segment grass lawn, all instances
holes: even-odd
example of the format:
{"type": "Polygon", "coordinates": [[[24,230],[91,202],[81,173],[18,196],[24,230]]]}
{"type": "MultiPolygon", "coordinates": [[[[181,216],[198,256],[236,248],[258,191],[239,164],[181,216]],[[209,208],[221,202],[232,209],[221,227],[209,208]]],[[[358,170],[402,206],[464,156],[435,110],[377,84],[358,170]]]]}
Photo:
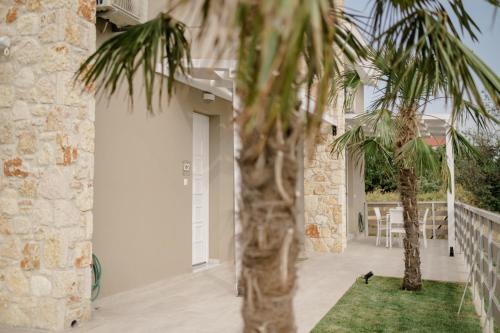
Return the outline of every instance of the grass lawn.
{"type": "Polygon", "coordinates": [[[400,290],[401,278],[393,278],[373,276],[367,286],[362,279],[358,279],[340,300],[322,319],[311,332],[314,333],[339,332],[412,332],[467,333],[482,332],[479,319],[475,312],[469,291],[464,304],[459,317],[457,313],[463,291],[464,285],[457,283],[430,281],[424,281],[424,289],[420,292],[409,292],[400,290]]]}

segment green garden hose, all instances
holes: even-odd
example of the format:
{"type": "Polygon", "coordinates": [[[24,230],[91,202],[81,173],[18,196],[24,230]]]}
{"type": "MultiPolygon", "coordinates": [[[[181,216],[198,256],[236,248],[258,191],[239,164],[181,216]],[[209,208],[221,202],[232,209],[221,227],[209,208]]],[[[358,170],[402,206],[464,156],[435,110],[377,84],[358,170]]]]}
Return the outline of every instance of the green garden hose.
{"type": "Polygon", "coordinates": [[[363,217],[364,216],[360,213],[358,213],[358,228],[360,233],[364,232],[365,230],[365,225],[363,217]]]}
{"type": "Polygon", "coordinates": [[[92,253],[92,263],[93,281],[91,293],[91,300],[94,301],[98,296],[100,292],[100,287],[101,289],[100,283],[102,271],[100,262],[96,255],[92,253]]]}

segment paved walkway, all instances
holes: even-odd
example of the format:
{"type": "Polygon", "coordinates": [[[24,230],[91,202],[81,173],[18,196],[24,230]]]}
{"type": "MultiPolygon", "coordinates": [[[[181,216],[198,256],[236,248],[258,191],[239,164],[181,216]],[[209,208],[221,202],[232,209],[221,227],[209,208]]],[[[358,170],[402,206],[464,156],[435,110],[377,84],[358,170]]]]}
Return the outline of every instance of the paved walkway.
{"type": "MultiPolygon", "coordinates": [[[[163,281],[144,288],[104,298],[96,302],[92,320],[81,327],[68,330],[73,333],[87,332],[92,333],[162,333],[169,332],[184,333],[241,332],[240,304],[242,299],[234,296],[234,268],[229,265],[221,265],[211,269],[163,281]]],[[[388,249],[383,247],[375,247],[373,239],[349,242],[347,250],[342,254],[311,254],[308,259],[299,263],[299,284],[295,301],[295,311],[299,332],[309,332],[315,325],[349,288],[357,277],[371,270],[376,275],[402,277],[403,269],[403,253],[401,248],[388,249]]],[[[447,241],[429,241],[429,248],[422,251],[422,270],[424,279],[454,281],[464,281],[466,277],[465,267],[461,255],[453,258],[448,257],[447,241]]],[[[0,330],[0,332],[19,333],[36,332],[24,330],[0,330]]]]}

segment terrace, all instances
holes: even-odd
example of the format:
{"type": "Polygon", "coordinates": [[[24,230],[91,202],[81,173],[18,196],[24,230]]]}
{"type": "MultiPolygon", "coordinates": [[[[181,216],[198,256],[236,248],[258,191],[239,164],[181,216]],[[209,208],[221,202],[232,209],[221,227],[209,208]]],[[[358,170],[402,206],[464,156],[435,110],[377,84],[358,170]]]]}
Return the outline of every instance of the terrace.
{"type": "MultiPolygon", "coordinates": [[[[242,324],[240,312],[241,298],[235,296],[235,270],[233,265],[223,264],[193,273],[166,280],[138,289],[102,298],[94,302],[93,319],[79,327],[67,331],[96,333],[115,332],[163,332],[167,331],[184,332],[241,332],[242,324]]],[[[485,332],[491,332],[500,320],[498,302],[500,291],[496,268],[499,264],[500,215],[459,203],[455,204],[457,248],[454,257],[449,256],[447,239],[440,239],[446,236],[447,218],[441,202],[422,204],[435,209],[433,216],[428,222],[428,248],[421,248],[421,263],[423,279],[467,283],[472,289],[476,309],[482,316],[482,322],[485,332]]],[[[350,241],[345,252],[341,254],[327,253],[310,253],[306,259],[298,262],[299,274],[298,288],[295,300],[295,309],[298,332],[309,332],[344,294],[361,275],[371,271],[377,276],[401,277],[404,269],[403,249],[397,245],[390,249],[383,246],[375,246],[375,237],[370,236],[350,241]]],[[[10,329],[9,332],[26,333],[39,332],[35,330],[10,329]]],[[[386,203],[384,210],[396,203],[386,203]]],[[[367,212],[371,212],[371,204],[367,212]]]]}
{"type": "MultiPolygon", "coordinates": [[[[234,267],[227,265],[220,265],[211,269],[163,281],[147,287],[103,298],[95,302],[93,319],[79,328],[71,329],[74,333],[85,332],[94,333],[117,332],[240,332],[242,325],[240,311],[241,298],[235,297],[234,288],[234,267]]],[[[371,270],[375,275],[401,277],[404,267],[402,248],[396,247],[389,249],[382,247],[375,247],[375,239],[371,237],[366,239],[351,241],[346,251],[342,254],[324,253],[326,254],[313,253],[306,260],[298,262],[299,278],[297,293],[295,300],[295,311],[299,332],[309,332],[316,324],[352,285],[356,278],[371,270]]],[[[448,257],[446,240],[430,240],[428,248],[422,250],[422,270],[424,279],[465,282],[468,273],[461,253],[454,257],[448,257]]],[[[27,333],[36,331],[20,330],[8,332],[27,333]]]]}

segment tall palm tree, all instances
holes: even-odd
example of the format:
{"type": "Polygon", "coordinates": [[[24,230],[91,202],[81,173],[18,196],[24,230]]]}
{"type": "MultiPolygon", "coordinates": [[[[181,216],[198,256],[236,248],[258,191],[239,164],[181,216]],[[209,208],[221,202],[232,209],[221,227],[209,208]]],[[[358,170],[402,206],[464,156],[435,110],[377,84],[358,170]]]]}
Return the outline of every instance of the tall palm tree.
{"type": "MultiPolygon", "coordinates": [[[[440,72],[433,74],[432,78],[426,76],[424,63],[418,55],[410,55],[405,59],[399,60],[393,46],[386,46],[381,50],[370,54],[369,59],[372,66],[372,78],[382,86],[376,94],[370,111],[355,118],[356,124],[333,141],[332,152],[341,153],[347,148],[360,164],[364,155],[380,154],[387,164],[378,166],[389,172],[395,171],[397,175],[398,190],[403,207],[405,235],[404,242],[405,267],[402,288],[406,290],[420,290],[422,286],[419,245],[419,229],[417,195],[417,180],[419,175],[432,174],[445,178],[443,184],[447,184],[448,171],[444,149],[435,151],[426,143],[419,129],[419,122],[428,104],[446,93],[447,82],[448,78],[440,72]],[[392,64],[399,62],[404,66],[394,68],[392,64]],[[397,68],[405,70],[402,74],[397,72],[397,68]],[[411,75],[405,75],[410,67],[411,75]],[[390,170],[395,166],[395,170],[390,170]]],[[[460,97],[460,101],[454,101],[454,116],[459,118],[469,114],[479,127],[486,128],[487,123],[499,121],[485,109],[474,105],[460,97]]],[[[452,120],[447,130],[452,139],[455,157],[475,156],[475,149],[458,130],[456,125],[452,120]]],[[[361,81],[356,71],[348,71],[342,75],[344,87],[349,91],[356,91],[361,81]]],[[[355,95],[351,92],[346,100],[349,105],[355,95]]]]}
{"type": "MultiPolygon", "coordinates": [[[[336,83],[345,62],[357,63],[359,58],[365,56],[365,50],[348,29],[353,20],[335,0],[290,0],[278,1],[260,0],[216,1],[204,0],[201,8],[206,22],[234,6],[232,29],[238,31],[238,44],[236,90],[242,105],[237,120],[242,146],[238,162],[241,170],[241,209],[243,256],[242,261],[241,282],[244,292],[243,313],[245,332],[295,332],[292,303],[296,282],[295,262],[298,252],[298,236],[294,213],[297,160],[295,148],[303,133],[313,136],[317,129],[323,112],[328,106],[329,94],[338,90],[336,83]],[[307,108],[314,104],[314,109],[304,115],[297,112],[301,103],[307,108]],[[315,98],[315,103],[304,103],[300,97],[305,91],[307,98],[315,98]]],[[[152,93],[154,89],[163,90],[163,76],[158,77],[155,72],[156,62],[167,60],[167,93],[171,95],[175,73],[190,71],[190,48],[184,25],[172,18],[169,11],[146,23],[133,28],[108,40],[80,67],[77,77],[89,86],[97,81],[97,89],[104,89],[109,95],[114,93],[120,80],[124,77],[132,95],[133,77],[141,73],[146,79],[145,89],[149,110],[153,108],[152,93]]],[[[439,14],[432,6],[437,0],[405,1],[405,8],[401,8],[400,1],[374,1],[375,33],[381,40],[400,34],[400,28],[389,30],[381,24],[390,13],[379,5],[387,2],[397,12],[406,13],[413,8],[424,8],[430,12],[414,19],[420,23],[439,14]]],[[[407,44],[407,49],[423,52],[417,41],[407,44]]],[[[445,68],[450,75],[455,75],[462,81],[462,74],[454,68],[445,68]]],[[[480,68],[474,72],[481,77],[491,75],[489,70],[480,68]]],[[[489,82],[486,91],[498,93],[499,86],[489,82]]],[[[443,46],[442,39],[430,43],[435,48],[443,46]]],[[[440,23],[430,22],[431,27],[440,23]]]]}

